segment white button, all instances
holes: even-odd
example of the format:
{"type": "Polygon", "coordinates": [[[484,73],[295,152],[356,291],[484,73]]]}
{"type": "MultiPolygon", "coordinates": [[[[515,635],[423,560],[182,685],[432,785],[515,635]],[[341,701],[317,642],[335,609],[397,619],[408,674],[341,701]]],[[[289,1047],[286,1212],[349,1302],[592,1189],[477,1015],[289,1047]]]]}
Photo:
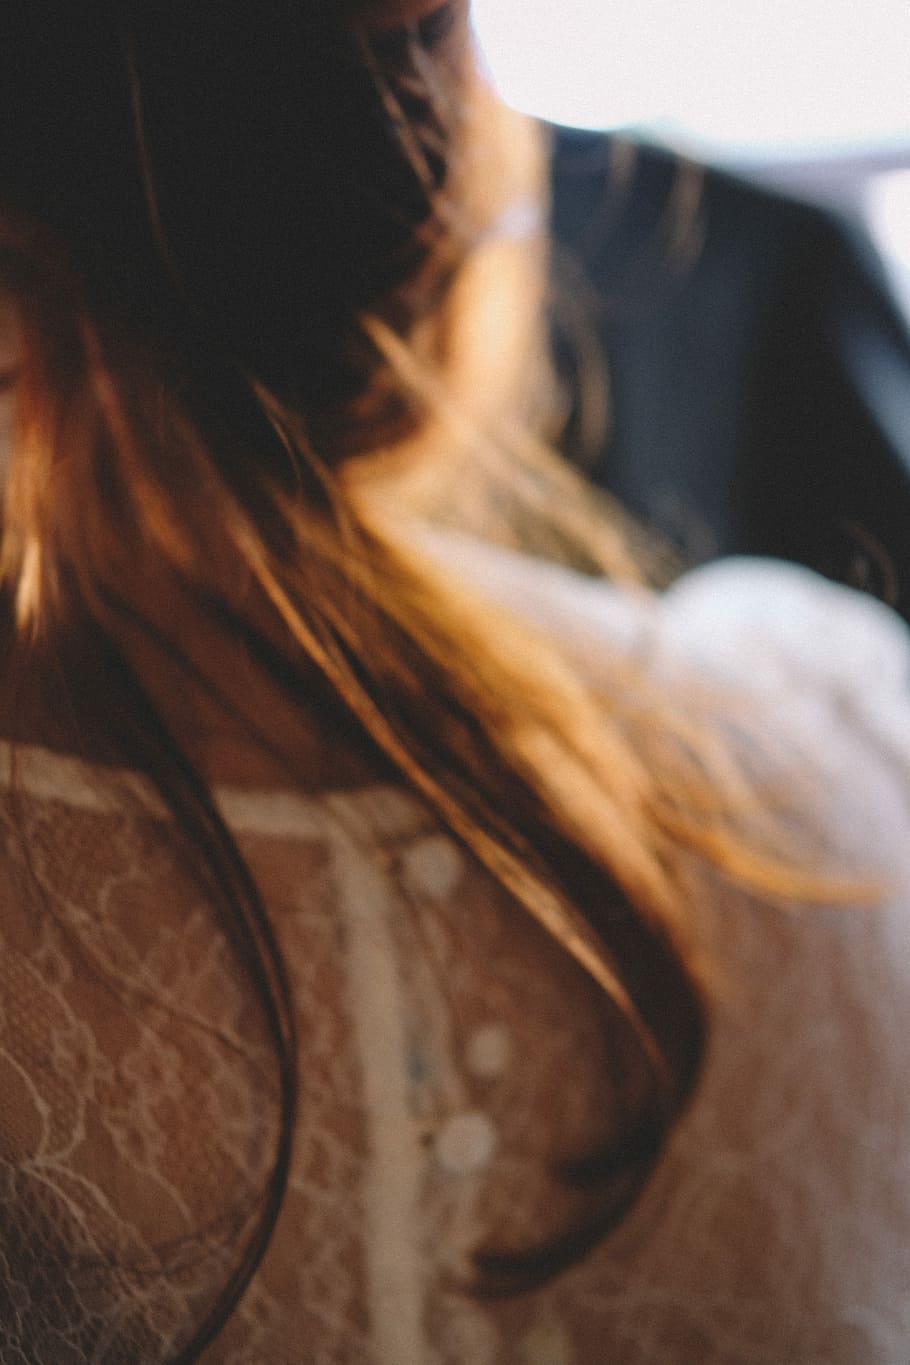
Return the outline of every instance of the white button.
{"type": "Polygon", "coordinates": [[[506,1028],[498,1024],[488,1024],[477,1029],[468,1040],[465,1057],[467,1066],[471,1073],[479,1078],[490,1079],[502,1075],[508,1066],[511,1052],[511,1038],[506,1028]]]}
{"type": "Polygon", "coordinates": [[[449,839],[440,835],[426,836],[411,846],[403,855],[403,871],[405,883],[413,893],[439,899],[443,898],[453,890],[461,874],[462,860],[460,853],[449,839]]]}
{"type": "Polygon", "coordinates": [[[468,1175],[486,1166],[494,1154],[498,1141],[496,1130],[489,1117],[478,1111],[471,1111],[449,1118],[439,1129],[436,1140],[436,1152],[441,1165],[449,1172],[456,1175],[468,1175]]]}

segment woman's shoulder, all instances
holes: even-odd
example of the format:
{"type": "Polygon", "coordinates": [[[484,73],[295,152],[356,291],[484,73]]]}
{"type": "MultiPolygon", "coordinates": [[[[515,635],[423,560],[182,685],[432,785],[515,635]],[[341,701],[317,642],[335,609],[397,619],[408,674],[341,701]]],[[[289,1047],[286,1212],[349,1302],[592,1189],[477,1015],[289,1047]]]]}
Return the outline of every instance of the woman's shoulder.
{"type": "Polygon", "coordinates": [[[663,634],[689,657],[752,688],[773,690],[789,680],[798,685],[834,686],[838,692],[906,694],[910,680],[910,630],[897,614],[876,598],[836,584],[803,567],[775,560],[743,557],[716,561],[684,575],[664,594],[660,625],[663,634]]]}
{"type": "Polygon", "coordinates": [[[734,734],[761,782],[791,783],[805,817],[827,846],[838,845],[848,861],[879,868],[910,886],[905,830],[910,816],[910,629],[889,607],[867,595],[836,585],[807,569],[771,559],[741,558],[717,561],[684,574],[664,594],[629,588],[462,536],[432,532],[427,548],[475,589],[512,610],[547,638],[596,691],[627,684],[629,675],[656,689],[679,714],[734,734]]]}
{"type": "Polygon", "coordinates": [[[886,603],[831,582],[805,568],[773,560],[741,558],[715,562],[684,576],[664,595],[653,628],[653,672],[664,677],[697,675],[744,696],[752,708],[757,736],[771,732],[823,771],[851,776],[840,796],[849,807],[849,789],[885,785],[895,812],[910,817],[910,628],[886,603]]]}
{"type": "Polygon", "coordinates": [[[768,558],[734,557],[713,561],[683,574],[662,594],[618,584],[462,534],[434,529],[421,531],[421,541],[430,553],[477,588],[516,611],[569,648],[582,636],[600,640],[604,647],[659,651],[683,665],[696,663],[718,677],[723,675],[749,686],[778,686],[784,668],[795,678],[838,680],[841,686],[905,688],[910,680],[910,629],[885,602],[834,583],[802,566],[768,558]]]}
{"type": "Polygon", "coordinates": [[[818,702],[849,703],[890,728],[890,737],[910,759],[910,629],[884,602],[832,582],[801,566],[770,559],[739,557],[715,561],[684,574],[662,593],[621,585],[466,536],[433,530],[424,540],[429,551],[471,585],[546,634],[593,685],[605,681],[618,659],[635,662],[657,680],[672,684],[687,679],[726,686],[767,700],[814,691],[818,702]]]}

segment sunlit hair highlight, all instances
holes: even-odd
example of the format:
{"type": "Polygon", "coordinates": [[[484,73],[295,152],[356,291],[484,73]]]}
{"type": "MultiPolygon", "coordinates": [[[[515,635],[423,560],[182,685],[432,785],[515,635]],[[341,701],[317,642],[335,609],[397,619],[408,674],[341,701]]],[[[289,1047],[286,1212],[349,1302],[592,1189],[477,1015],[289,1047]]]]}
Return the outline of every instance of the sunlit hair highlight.
{"type": "MultiPolygon", "coordinates": [[[[705,1042],[699,962],[688,937],[687,900],[692,859],[706,859],[748,889],[780,897],[820,894],[819,881],[742,832],[757,802],[730,753],[631,662],[607,661],[596,693],[580,679],[555,646],[421,551],[417,527],[430,520],[640,586],[671,572],[667,558],[554,454],[549,427],[557,391],[547,364],[544,323],[546,147],[532,126],[503,110],[475,75],[461,84],[463,124],[429,238],[445,258],[432,288],[433,308],[396,325],[407,310],[392,300],[357,323],[375,361],[357,401],[368,415],[391,392],[409,415],[406,427],[386,440],[382,425],[346,456],[319,448],[313,415],[242,366],[177,355],[95,311],[63,249],[40,229],[0,222],[0,270],[22,302],[25,358],[15,446],[4,496],[2,574],[13,591],[22,636],[48,634],[75,605],[117,643],[130,607],[130,578],[149,557],[166,565],[205,611],[243,643],[272,681],[292,698],[303,669],[315,667],[359,728],[488,870],[603,990],[619,1048],[636,1058],[635,1112],[590,1167],[614,1190],[593,1222],[547,1258],[484,1261],[495,1288],[514,1289],[576,1257],[629,1208],[695,1085],[705,1042]]],[[[423,140],[445,123],[431,63],[417,44],[407,79],[420,79],[437,114],[423,140]]],[[[378,65],[375,74],[386,112],[410,132],[418,172],[424,145],[378,65]]]]}

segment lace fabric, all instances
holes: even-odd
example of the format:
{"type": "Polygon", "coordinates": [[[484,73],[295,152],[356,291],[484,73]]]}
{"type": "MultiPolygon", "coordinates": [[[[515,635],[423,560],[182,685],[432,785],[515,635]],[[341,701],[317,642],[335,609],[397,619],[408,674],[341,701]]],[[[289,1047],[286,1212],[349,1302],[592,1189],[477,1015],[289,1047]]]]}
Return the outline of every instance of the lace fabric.
{"type": "MultiPolygon", "coordinates": [[[[901,835],[909,815],[907,772],[880,734],[825,709],[817,854],[871,858],[892,878],[893,894],[875,910],[773,908],[693,866],[691,906],[695,932],[716,969],[709,1057],[699,1089],[638,1206],[615,1235],[553,1284],[510,1300],[477,1300],[464,1290],[473,1250],[534,1245],[583,1211],[583,1198],[554,1179],[554,1162],[594,1144],[610,1119],[607,1052],[597,992],[406,793],[384,786],[317,796],[223,791],[218,799],[267,901],[293,975],[301,1042],[301,1105],[289,1192],[267,1255],[231,1321],[203,1358],[207,1365],[646,1365],[903,1365],[910,1341],[910,870],[901,835]]],[[[34,749],[21,749],[0,775],[3,873],[0,906],[0,1361],[37,1365],[167,1361],[189,1339],[227,1277],[271,1163],[277,1118],[276,1076],[263,1021],[214,914],[184,862],[172,825],[140,780],[34,749]]]]}
{"type": "Polygon", "coordinates": [[[172,1354],[214,1300],[231,1264],[231,1248],[247,1231],[274,1142],[275,1070],[261,1020],[257,1019],[223,936],[151,809],[122,802],[128,783],[110,793],[69,762],[48,759],[51,787],[42,786],[42,755],[31,755],[23,785],[7,786],[2,804],[3,876],[0,880],[0,1020],[0,1153],[3,1187],[0,1359],[61,1362],[153,1359],[172,1354]],[[39,773],[37,790],[29,783],[28,772],[39,773]]]}

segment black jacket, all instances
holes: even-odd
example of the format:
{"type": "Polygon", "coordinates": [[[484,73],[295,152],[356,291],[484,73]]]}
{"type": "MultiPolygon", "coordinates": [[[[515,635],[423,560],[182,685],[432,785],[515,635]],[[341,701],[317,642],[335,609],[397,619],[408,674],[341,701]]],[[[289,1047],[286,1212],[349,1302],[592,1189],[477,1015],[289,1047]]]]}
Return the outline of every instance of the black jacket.
{"type": "Polygon", "coordinates": [[[553,164],[554,330],[557,354],[571,386],[580,355],[590,353],[586,328],[605,359],[610,411],[606,437],[584,451],[582,415],[573,413],[565,439],[569,453],[585,462],[592,476],[697,561],[734,552],[770,554],[801,562],[891,600],[910,619],[910,335],[887,287],[877,256],[859,224],[713,169],[698,170],[663,150],[628,143],[604,134],[557,129],[553,164]]]}

